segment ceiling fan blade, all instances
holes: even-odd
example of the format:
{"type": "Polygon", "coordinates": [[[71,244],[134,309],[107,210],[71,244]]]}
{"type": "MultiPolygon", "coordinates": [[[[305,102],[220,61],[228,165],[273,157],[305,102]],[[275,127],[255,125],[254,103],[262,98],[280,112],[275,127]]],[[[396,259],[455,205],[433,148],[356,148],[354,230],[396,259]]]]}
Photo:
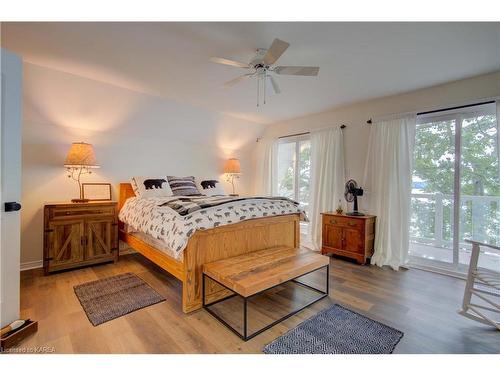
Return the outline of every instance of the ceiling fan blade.
{"type": "Polygon", "coordinates": [[[246,68],[250,68],[250,65],[245,63],[243,63],[236,61],[218,57],[213,57],[209,60],[215,63],[232,66],[237,67],[246,68]]]}
{"type": "Polygon", "coordinates": [[[276,38],[273,42],[269,49],[267,51],[263,59],[263,60],[266,65],[270,65],[274,64],[285,51],[289,46],[289,43],[286,42],[276,38]]]}
{"type": "Polygon", "coordinates": [[[319,72],[320,67],[298,66],[278,66],[273,69],[273,70],[276,74],[289,75],[312,76],[317,76],[319,72]]]}
{"type": "Polygon", "coordinates": [[[231,87],[243,80],[251,77],[253,74],[249,73],[251,74],[246,74],[233,79],[224,83],[224,87],[227,88],[231,87]]]}
{"type": "Polygon", "coordinates": [[[270,75],[268,75],[268,77],[271,83],[271,85],[273,89],[275,94],[280,94],[281,92],[281,90],[276,80],[270,75]]]}

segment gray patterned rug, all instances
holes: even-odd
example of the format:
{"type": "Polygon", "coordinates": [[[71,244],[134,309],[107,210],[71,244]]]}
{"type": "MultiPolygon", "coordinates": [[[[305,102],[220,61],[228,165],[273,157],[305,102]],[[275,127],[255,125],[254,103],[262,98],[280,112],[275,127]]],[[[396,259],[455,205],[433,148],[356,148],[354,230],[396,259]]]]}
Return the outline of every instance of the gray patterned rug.
{"type": "Polygon", "coordinates": [[[335,304],[300,324],[264,347],[263,352],[267,354],[390,354],[403,336],[402,332],[366,317],[341,306],[335,304]]]}
{"type": "Polygon", "coordinates": [[[164,301],[165,299],[146,283],[142,279],[131,273],[126,273],[78,285],[74,287],[74,291],[80,302],[91,323],[95,326],[142,308],[164,301]]]}

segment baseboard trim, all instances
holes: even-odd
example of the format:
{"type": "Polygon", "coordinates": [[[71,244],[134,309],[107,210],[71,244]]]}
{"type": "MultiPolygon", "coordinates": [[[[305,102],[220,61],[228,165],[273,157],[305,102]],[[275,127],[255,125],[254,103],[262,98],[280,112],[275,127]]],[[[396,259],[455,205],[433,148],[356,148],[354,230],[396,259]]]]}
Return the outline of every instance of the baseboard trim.
{"type": "Polygon", "coordinates": [[[120,250],[120,256],[123,255],[133,254],[138,253],[137,251],[130,247],[122,250],[120,250]]]}
{"type": "MultiPolygon", "coordinates": [[[[24,271],[34,269],[43,268],[43,262],[44,261],[40,260],[38,261],[34,261],[21,263],[20,267],[20,271],[24,271]]],[[[129,247],[122,250],[120,250],[120,255],[125,255],[137,253],[135,250],[129,247]]]]}
{"type": "Polygon", "coordinates": [[[34,269],[42,268],[43,266],[43,261],[41,260],[37,261],[34,261],[21,263],[20,267],[20,271],[24,271],[34,269]]]}

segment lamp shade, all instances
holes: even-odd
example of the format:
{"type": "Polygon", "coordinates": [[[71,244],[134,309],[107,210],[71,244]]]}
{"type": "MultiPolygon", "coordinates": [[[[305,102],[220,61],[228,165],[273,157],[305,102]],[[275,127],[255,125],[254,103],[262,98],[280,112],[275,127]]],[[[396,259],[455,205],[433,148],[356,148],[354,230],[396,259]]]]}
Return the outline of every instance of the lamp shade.
{"type": "Polygon", "coordinates": [[[238,159],[234,158],[229,158],[231,159],[228,159],[224,167],[224,173],[237,174],[241,173],[240,161],[238,159]]]}
{"type": "Polygon", "coordinates": [[[64,165],[66,167],[80,167],[95,168],[99,168],[96,159],[94,150],[92,145],[87,143],[81,142],[72,143],[70,150],[68,152],[64,165]]]}

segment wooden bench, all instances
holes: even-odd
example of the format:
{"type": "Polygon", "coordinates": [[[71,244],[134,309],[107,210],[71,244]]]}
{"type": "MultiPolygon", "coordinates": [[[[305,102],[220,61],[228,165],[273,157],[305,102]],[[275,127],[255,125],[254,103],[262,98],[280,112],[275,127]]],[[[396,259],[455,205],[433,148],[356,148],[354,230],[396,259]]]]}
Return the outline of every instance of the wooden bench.
{"type": "Polygon", "coordinates": [[[205,264],[203,268],[203,284],[202,289],[203,307],[218,320],[245,341],[253,337],[293,315],[328,295],[329,291],[328,277],[329,273],[329,258],[318,253],[302,249],[283,247],[275,247],[217,261],[205,264]],[[312,301],[257,331],[249,335],[247,331],[248,324],[248,299],[253,296],[285,283],[293,281],[319,293],[319,296],[312,301]],[[239,295],[243,300],[243,333],[240,333],[209,307],[239,295]],[[207,304],[205,300],[205,291],[206,277],[230,290],[233,294],[222,299],[207,304]],[[295,279],[326,267],[326,291],[320,290],[295,279]]]}

